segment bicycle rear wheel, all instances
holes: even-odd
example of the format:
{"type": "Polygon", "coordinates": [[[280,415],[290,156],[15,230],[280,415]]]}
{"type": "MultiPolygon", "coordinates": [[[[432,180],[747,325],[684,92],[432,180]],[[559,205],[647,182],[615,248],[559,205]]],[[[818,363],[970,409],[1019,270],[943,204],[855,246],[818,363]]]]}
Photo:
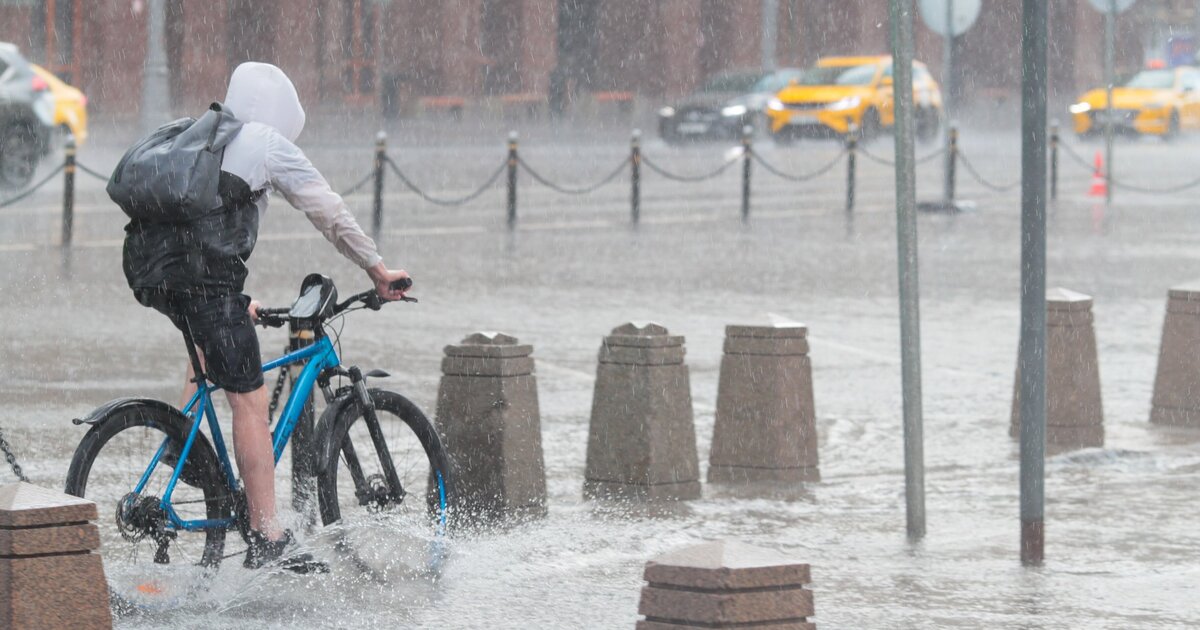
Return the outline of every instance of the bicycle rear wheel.
{"type": "Polygon", "coordinates": [[[337,545],[365,570],[395,570],[423,573],[436,568],[441,556],[441,541],[445,531],[451,484],[448,459],[434,428],[418,407],[399,394],[381,390],[369,390],[379,430],[374,437],[362,404],[356,400],[350,401],[319,435],[325,437],[318,448],[326,450],[318,460],[325,463],[319,474],[318,489],[322,520],[326,526],[336,526],[337,545]]]}
{"type": "MultiPolygon", "coordinates": [[[[187,433],[187,420],[178,412],[147,403],[117,408],[90,429],[75,451],[67,476],[65,492],[97,503],[101,551],[111,592],[124,604],[152,608],[169,606],[203,586],[222,559],[226,530],[219,527],[194,532],[172,527],[159,505],[187,433]],[[135,488],[164,440],[168,441],[167,455],[151,472],[141,494],[134,494],[135,488]],[[161,542],[166,539],[165,556],[161,542]]],[[[211,445],[201,434],[194,443],[183,474],[173,493],[172,506],[182,520],[229,519],[232,506],[231,496],[221,477],[211,445]]]]}

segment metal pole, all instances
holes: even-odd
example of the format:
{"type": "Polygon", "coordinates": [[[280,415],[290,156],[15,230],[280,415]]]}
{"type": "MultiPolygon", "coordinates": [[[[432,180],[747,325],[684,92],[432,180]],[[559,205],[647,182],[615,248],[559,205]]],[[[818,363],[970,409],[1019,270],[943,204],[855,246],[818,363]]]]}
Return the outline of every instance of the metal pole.
{"type": "Polygon", "coordinates": [[[1110,204],[1112,199],[1113,145],[1113,90],[1115,79],[1114,75],[1115,21],[1117,11],[1116,0],[1109,0],[1109,11],[1105,13],[1105,46],[1104,55],[1106,94],[1105,115],[1105,143],[1106,153],[1105,158],[1106,190],[1105,203],[1110,204]]]}
{"type": "Polygon", "coordinates": [[[953,46],[954,42],[953,29],[953,0],[946,0],[946,33],[943,39],[943,92],[942,96],[943,110],[948,129],[945,140],[944,171],[944,199],[948,204],[954,200],[954,164],[953,145],[956,139],[952,134],[956,133],[949,124],[953,111],[954,97],[953,67],[954,63],[953,46]]]}
{"type": "Polygon", "coordinates": [[[778,33],[778,24],[779,4],[778,0],[762,0],[761,6],[762,12],[761,57],[761,66],[764,73],[775,71],[776,66],[776,52],[778,33]]]}
{"type": "Polygon", "coordinates": [[[64,148],[65,161],[64,167],[63,209],[61,247],[70,247],[73,236],[73,224],[75,188],[76,158],[76,142],[73,135],[68,134],[64,148]]]}
{"type": "Polygon", "coordinates": [[[163,121],[169,118],[170,106],[167,59],[164,41],[166,0],[147,0],[148,16],[147,55],[144,63],[141,110],[140,114],[141,124],[144,132],[152,131],[163,121]]]}
{"type": "Polygon", "coordinates": [[[1058,177],[1058,162],[1059,128],[1057,121],[1051,124],[1050,139],[1050,198],[1053,202],[1057,199],[1058,177]]]}
{"type": "Polygon", "coordinates": [[[855,199],[856,159],[857,141],[853,128],[848,135],[847,144],[847,181],[846,214],[852,214],[854,209],[855,199]]]}
{"type": "Polygon", "coordinates": [[[1045,353],[1046,323],[1046,220],[1045,205],[1046,185],[1047,55],[1047,3],[1043,0],[1023,0],[1022,91],[1022,205],[1021,241],[1021,329],[1019,347],[1019,405],[1021,561],[1026,565],[1040,565],[1044,556],[1044,467],[1046,410],[1045,353]]]}
{"type": "Polygon", "coordinates": [[[517,217],[517,186],[518,150],[518,135],[516,131],[511,131],[508,140],[508,152],[507,165],[508,169],[507,186],[507,223],[510,230],[515,229],[517,217]]]}
{"type": "Polygon", "coordinates": [[[907,532],[910,540],[923,539],[926,530],[925,515],[922,410],[919,326],[919,300],[915,185],[914,126],[912,77],[913,39],[913,0],[889,0],[891,33],[894,64],[895,142],[895,161],[901,343],[907,532]]]}
{"type": "Polygon", "coordinates": [[[742,129],[743,161],[742,194],[742,200],[741,213],[743,223],[748,222],[750,210],[751,184],[751,175],[752,147],[751,140],[753,128],[747,125],[742,129]]]}
{"type": "Polygon", "coordinates": [[[640,216],[640,164],[641,160],[640,149],[640,143],[641,131],[638,129],[634,129],[631,139],[631,155],[630,159],[631,169],[631,222],[635,225],[639,224],[640,216]]]}
{"type": "Polygon", "coordinates": [[[956,195],[956,167],[958,152],[958,130],[956,126],[951,126],[947,132],[948,142],[946,153],[945,193],[945,200],[952,205],[956,195]]]}
{"type": "Polygon", "coordinates": [[[373,237],[378,241],[381,233],[383,213],[383,190],[385,173],[384,168],[387,159],[386,150],[386,140],[387,136],[385,132],[379,131],[376,137],[376,146],[374,164],[374,189],[373,212],[373,237]]]}

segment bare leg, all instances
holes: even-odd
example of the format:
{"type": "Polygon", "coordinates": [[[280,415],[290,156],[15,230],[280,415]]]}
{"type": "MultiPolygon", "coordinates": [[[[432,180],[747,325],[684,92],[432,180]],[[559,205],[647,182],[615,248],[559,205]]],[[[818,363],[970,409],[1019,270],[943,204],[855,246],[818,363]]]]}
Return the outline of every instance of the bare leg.
{"type": "Polygon", "coordinates": [[[284,538],[284,532],[277,522],[275,505],[274,476],[274,456],[268,424],[268,393],[264,385],[255,390],[245,393],[226,393],[233,412],[233,431],[235,454],[240,475],[245,485],[251,527],[267,536],[271,541],[284,538]]]}

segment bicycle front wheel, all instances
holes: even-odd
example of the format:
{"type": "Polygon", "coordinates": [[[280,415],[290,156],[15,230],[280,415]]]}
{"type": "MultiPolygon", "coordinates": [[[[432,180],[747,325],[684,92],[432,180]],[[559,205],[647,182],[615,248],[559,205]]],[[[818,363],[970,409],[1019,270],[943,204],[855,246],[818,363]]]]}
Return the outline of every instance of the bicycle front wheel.
{"type": "Polygon", "coordinates": [[[325,463],[319,474],[318,488],[322,520],[326,526],[337,525],[340,537],[338,546],[351,552],[355,561],[374,569],[381,566],[405,568],[423,573],[438,561],[440,540],[445,530],[451,483],[448,459],[434,427],[417,406],[399,394],[375,389],[369,391],[377,427],[373,427],[360,401],[350,401],[332,421],[333,425],[318,434],[326,437],[319,447],[327,450],[319,460],[325,463]]]}
{"type": "MultiPolygon", "coordinates": [[[[99,513],[100,551],[111,591],[124,603],[137,607],[169,606],[202,586],[222,559],[226,531],[222,526],[194,531],[174,526],[159,506],[187,433],[187,420],[179,413],[157,405],[142,403],[117,408],[91,427],[76,449],[68,473],[64,492],[95,502],[99,513]],[[159,449],[164,448],[164,457],[154,468],[146,472],[159,449]],[[141,492],[134,492],[143,474],[148,478],[141,492]]],[[[201,434],[194,443],[182,475],[171,497],[176,516],[185,521],[229,519],[233,501],[218,472],[215,453],[201,434]]]]}

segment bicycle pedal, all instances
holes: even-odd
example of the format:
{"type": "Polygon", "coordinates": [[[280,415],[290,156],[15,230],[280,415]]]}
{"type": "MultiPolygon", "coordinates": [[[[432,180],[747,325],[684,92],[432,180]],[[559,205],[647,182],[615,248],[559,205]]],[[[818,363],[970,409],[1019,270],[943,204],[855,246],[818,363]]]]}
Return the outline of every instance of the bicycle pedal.
{"type": "Polygon", "coordinates": [[[285,560],[278,565],[282,569],[299,574],[326,574],[330,572],[330,568],[328,564],[313,558],[304,554],[305,557],[298,557],[285,560]]]}

